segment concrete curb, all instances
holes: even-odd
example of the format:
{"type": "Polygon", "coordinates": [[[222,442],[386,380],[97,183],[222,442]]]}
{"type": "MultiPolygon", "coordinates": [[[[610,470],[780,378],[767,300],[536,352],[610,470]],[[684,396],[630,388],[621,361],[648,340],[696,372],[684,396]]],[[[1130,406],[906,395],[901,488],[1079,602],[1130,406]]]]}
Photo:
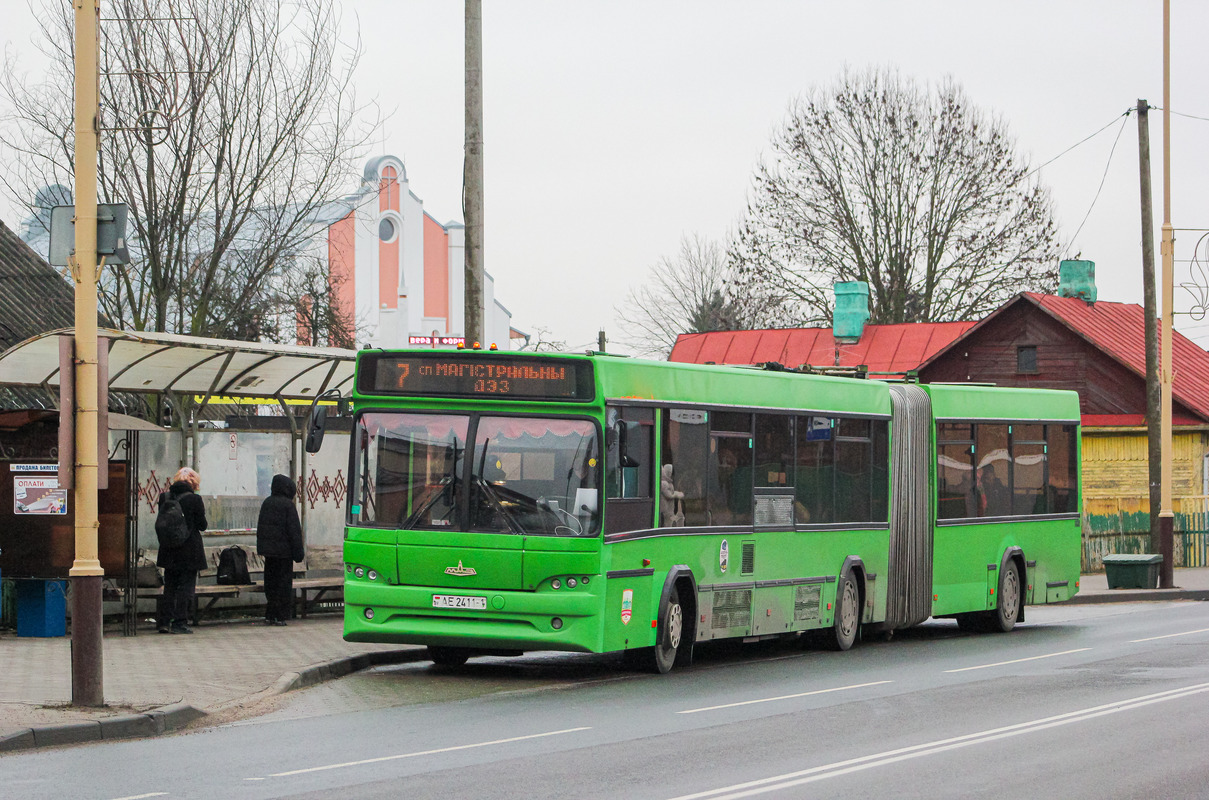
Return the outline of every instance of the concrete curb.
{"type": "MultiPolygon", "coordinates": [[[[207,716],[207,712],[185,703],[176,703],[138,714],[117,715],[96,720],[33,727],[0,737],[0,753],[63,745],[131,738],[151,737],[179,730],[195,720],[207,716]]],[[[427,657],[425,647],[402,650],[374,652],[336,659],[284,674],[266,691],[253,696],[279,694],[333,680],[370,667],[423,660],[427,657]]]]}
{"type": "Polygon", "coordinates": [[[402,650],[373,652],[350,657],[340,658],[307,667],[298,671],[286,673],[279,678],[269,692],[271,694],[281,694],[339,678],[371,667],[391,664],[408,663],[427,659],[426,648],[420,647],[402,650]]]}
{"type": "Polygon", "coordinates": [[[129,738],[152,736],[180,729],[194,720],[206,716],[205,712],[185,703],[176,703],[139,714],[117,715],[97,720],[32,727],[0,738],[0,752],[5,752],[53,746],[129,738]]]}
{"type": "Polygon", "coordinates": [[[1204,601],[1209,600],[1209,589],[1116,589],[1084,594],[1080,593],[1062,603],[1063,605],[1158,601],[1185,600],[1204,601]]]}

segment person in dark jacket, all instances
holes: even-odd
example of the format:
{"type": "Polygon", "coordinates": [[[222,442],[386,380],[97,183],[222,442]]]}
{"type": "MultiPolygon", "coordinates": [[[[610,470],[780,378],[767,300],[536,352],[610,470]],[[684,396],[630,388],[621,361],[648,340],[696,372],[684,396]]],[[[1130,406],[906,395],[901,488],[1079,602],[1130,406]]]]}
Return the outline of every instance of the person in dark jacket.
{"type": "Polygon", "coordinates": [[[265,616],[266,624],[284,626],[291,615],[293,596],[293,563],[303,561],[305,556],[299,515],[294,500],[296,493],[295,483],[286,475],[278,474],[272,477],[270,496],[264,500],[258,517],[256,547],[264,562],[264,581],[267,603],[265,616]]]}
{"type": "Polygon", "coordinates": [[[194,631],[187,625],[194,598],[198,572],[207,567],[201,533],[208,528],[202,498],[196,493],[200,486],[200,474],[189,468],[182,468],[173,477],[169,493],[177,498],[190,531],[189,537],[179,546],[159,549],[156,564],[164,570],[164,586],[157,612],[157,626],[159,633],[190,634],[194,631]]]}

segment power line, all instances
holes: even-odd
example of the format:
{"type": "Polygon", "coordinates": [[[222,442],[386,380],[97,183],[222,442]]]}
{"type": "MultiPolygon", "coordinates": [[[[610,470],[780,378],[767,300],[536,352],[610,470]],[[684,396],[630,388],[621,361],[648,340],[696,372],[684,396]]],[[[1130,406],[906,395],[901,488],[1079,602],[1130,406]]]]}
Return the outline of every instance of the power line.
{"type": "Polygon", "coordinates": [[[1091,214],[1104,186],[1115,150],[1122,134],[1129,114],[1134,109],[1130,109],[1125,114],[1109,154],[1102,178],[1096,193],[1086,214],[1072,238],[1067,250],[1068,254],[1071,251],[1078,236],[1091,214]]]}
{"type": "MultiPolygon", "coordinates": [[[[1172,110],[1167,113],[1186,118],[1209,122],[1209,117],[1198,116],[1172,110]]],[[[1157,110],[1163,110],[1161,107],[1151,106],[1152,109],[1157,110]]]]}
{"type": "MultiPolygon", "coordinates": [[[[1117,121],[1118,117],[1114,117],[1112,120],[1096,131],[1068,148],[1049,160],[1030,171],[1023,177],[1028,178],[1045,167],[1053,163],[1073,150],[1097,136],[1117,121]]],[[[1133,107],[1127,109],[1119,116],[1127,118],[1136,109],[1133,107]]],[[[1123,128],[1124,120],[1121,124],[1123,128]]],[[[1120,133],[1117,134],[1119,139],[1120,133]]]]}

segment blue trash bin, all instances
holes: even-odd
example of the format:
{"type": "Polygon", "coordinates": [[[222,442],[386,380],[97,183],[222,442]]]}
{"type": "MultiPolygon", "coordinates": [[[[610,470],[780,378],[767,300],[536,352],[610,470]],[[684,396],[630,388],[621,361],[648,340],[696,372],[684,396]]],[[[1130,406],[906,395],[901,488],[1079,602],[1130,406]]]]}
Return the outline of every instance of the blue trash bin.
{"type": "Polygon", "coordinates": [[[66,582],[61,580],[17,580],[16,612],[17,618],[17,635],[28,637],[60,637],[66,635],[66,607],[65,596],[66,582]]]}

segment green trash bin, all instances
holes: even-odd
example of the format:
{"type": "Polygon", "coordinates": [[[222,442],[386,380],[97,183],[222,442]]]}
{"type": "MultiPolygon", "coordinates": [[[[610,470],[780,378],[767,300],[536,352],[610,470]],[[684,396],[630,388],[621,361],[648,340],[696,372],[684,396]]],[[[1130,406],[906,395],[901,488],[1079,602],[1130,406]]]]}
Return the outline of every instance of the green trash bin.
{"type": "Polygon", "coordinates": [[[1114,554],[1103,557],[1109,589],[1152,589],[1157,588],[1162,556],[1157,554],[1114,554]]]}

